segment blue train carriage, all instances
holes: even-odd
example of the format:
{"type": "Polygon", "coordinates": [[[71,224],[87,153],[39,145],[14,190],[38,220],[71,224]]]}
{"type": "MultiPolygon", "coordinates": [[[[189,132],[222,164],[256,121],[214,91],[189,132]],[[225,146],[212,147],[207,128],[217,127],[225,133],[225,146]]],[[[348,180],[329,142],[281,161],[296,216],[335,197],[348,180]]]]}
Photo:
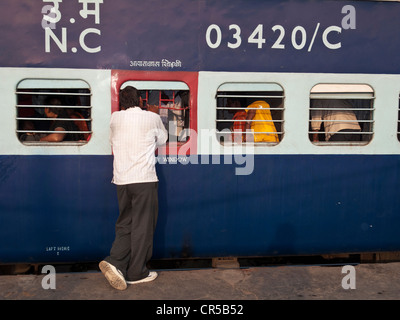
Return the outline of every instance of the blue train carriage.
{"type": "Polygon", "coordinates": [[[2,30],[13,30],[13,34],[3,31],[0,62],[2,105],[1,111],[0,264],[98,261],[107,255],[113,238],[118,209],[115,188],[111,183],[113,158],[108,139],[110,114],[118,110],[118,91],[125,86],[132,85],[140,90],[145,103],[158,104],[161,118],[169,130],[169,142],[157,152],[157,167],[160,184],[160,210],[153,257],[157,259],[178,258],[316,255],[399,251],[399,198],[396,193],[399,186],[399,63],[398,18],[400,6],[397,2],[355,1],[251,1],[222,1],[154,2],[84,0],[71,2],[43,1],[21,5],[17,2],[2,3],[2,30]],[[62,134],[56,130],[61,121],[68,129],[62,134]],[[17,12],[25,21],[16,19],[17,12]]]}

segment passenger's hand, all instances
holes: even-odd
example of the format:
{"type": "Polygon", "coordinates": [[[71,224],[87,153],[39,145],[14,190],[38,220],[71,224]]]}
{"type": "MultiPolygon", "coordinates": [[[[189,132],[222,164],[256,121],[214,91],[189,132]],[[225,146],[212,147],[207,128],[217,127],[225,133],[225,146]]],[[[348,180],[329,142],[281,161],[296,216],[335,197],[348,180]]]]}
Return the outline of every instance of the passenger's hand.
{"type": "Polygon", "coordinates": [[[157,114],[159,114],[159,107],[155,105],[147,105],[147,111],[153,112],[157,114]]]}

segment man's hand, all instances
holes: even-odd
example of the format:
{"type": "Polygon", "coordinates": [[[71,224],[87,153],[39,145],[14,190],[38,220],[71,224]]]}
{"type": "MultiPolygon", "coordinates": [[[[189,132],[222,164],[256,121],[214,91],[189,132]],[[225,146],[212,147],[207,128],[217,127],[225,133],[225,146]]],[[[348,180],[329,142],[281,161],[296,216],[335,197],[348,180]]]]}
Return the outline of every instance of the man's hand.
{"type": "Polygon", "coordinates": [[[159,107],[155,105],[147,105],[147,111],[153,112],[157,114],[159,114],[159,107]]]}

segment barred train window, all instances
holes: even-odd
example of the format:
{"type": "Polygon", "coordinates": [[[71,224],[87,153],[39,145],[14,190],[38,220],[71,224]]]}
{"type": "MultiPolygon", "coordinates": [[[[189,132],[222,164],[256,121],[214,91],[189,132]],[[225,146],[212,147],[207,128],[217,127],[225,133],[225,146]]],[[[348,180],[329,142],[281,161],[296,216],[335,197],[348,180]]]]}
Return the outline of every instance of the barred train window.
{"type": "Polygon", "coordinates": [[[216,121],[217,137],[221,144],[230,145],[244,143],[253,143],[261,145],[276,145],[282,140],[284,133],[284,92],[282,87],[275,83],[225,83],[218,88],[216,99],[217,103],[216,112],[217,110],[216,121]]]}
{"type": "Polygon", "coordinates": [[[399,96],[398,112],[398,122],[397,133],[397,137],[400,142],[400,94],[399,96]]]}
{"type": "Polygon", "coordinates": [[[164,125],[168,132],[168,143],[175,142],[179,144],[183,144],[189,139],[190,133],[190,94],[189,87],[184,82],[174,81],[128,81],[123,83],[120,89],[131,86],[139,90],[145,110],[149,105],[158,107],[158,112],[164,125]]]}
{"type": "Polygon", "coordinates": [[[82,145],[87,143],[90,139],[92,133],[91,128],[91,93],[89,85],[83,80],[39,79],[25,79],[18,84],[16,90],[17,105],[16,106],[16,131],[18,139],[25,145],[82,145]]]}
{"type": "Polygon", "coordinates": [[[343,145],[366,144],[373,138],[373,125],[374,121],[373,117],[374,109],[374,92],[371,86],[359,84],[318,84],[312,88],[310,95],[309,130],[309,138],[314,144],[321,145],[327,145],[338,144],[343,145]]]}

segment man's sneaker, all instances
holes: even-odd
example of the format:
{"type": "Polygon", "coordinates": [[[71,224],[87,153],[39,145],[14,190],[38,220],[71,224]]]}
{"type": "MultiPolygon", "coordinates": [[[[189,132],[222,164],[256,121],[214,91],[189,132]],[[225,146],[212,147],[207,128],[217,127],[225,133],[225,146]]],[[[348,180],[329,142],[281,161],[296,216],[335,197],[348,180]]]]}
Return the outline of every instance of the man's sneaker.
{"type": "Polygon", "coordinates": [[[123,275],[120,271],[111,264],[104,260],[99,263],[99,267],[101,271],[104,275],[112,287],[119,290],[125,290],[127,287],[127,285],[123,275]]]}
{"type": "Polygon", "coordinates": [[[141,283],[148,282],[152,281],[156,279],[158,275],[157,272],[153,271],[151,271],[148,276],[140,280],[134,281],[126,281],[127,284],[137,284],[141,283]]]}

